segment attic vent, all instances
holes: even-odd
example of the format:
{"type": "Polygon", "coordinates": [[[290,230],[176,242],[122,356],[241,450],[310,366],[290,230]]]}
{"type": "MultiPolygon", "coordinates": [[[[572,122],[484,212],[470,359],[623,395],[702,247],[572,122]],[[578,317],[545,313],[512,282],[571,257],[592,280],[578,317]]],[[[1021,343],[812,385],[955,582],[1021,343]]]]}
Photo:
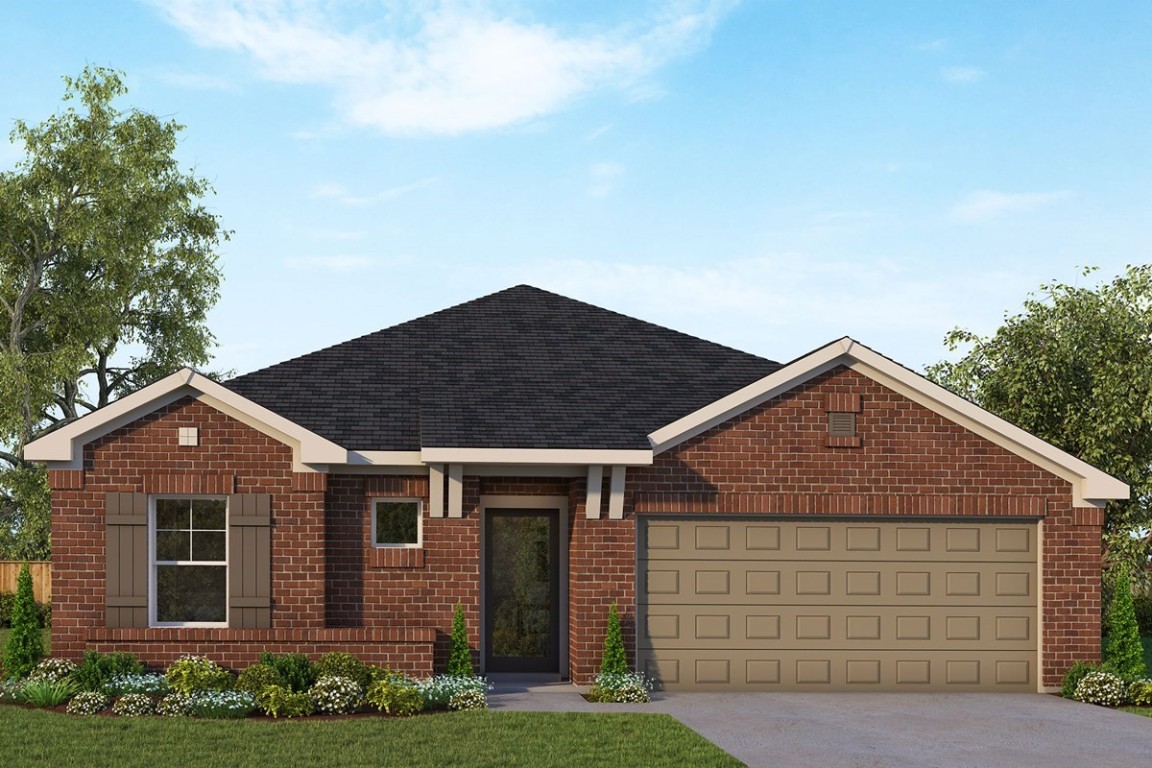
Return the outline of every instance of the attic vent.
{"type": "Polygon", "coordinates": [[[856,434],[856,414],[851,412],[829,412],[828,417],[829,435],[835,437],[854,437],[856,434]]]}
{"type": "Polygon", "coordinates": [[[194,427],[178,427],[178,445],[183,446],[199,446],[198,428],[194,427]]]}

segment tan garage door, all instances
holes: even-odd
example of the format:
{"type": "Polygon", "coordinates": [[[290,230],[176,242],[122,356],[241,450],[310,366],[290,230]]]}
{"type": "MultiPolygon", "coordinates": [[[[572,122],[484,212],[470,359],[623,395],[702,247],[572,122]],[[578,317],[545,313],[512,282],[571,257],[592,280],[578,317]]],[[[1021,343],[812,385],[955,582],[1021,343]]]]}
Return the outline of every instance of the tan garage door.
{"type": "Polygon", "coordinates": [[[667,689],[1035,691],[1037,669],[1036,524],[781,521],[758,518],[644,518],[640,519],[638,635],[639,665],[667,689]]]}

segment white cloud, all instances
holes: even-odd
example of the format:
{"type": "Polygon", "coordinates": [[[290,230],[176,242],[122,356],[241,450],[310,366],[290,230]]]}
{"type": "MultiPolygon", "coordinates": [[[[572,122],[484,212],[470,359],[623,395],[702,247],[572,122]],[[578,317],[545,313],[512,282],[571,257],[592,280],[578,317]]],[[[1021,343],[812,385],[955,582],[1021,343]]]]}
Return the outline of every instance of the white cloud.
{"type": "Polygon", "coordinates": [[[1070,198],[1073,193],[1069,190],[1059,190],[1044,192],[1018,193],[1009,193],[992,190],[979,190],[971,193],[953,207],[949,213],[951,220],[969,223],[990,220],[1006,214],[1028,212],[1070,198]]]}
{"type": "Polygon", "coordinates": [[[957,66],[955,67],[946,67],[941,70],[941,75],[943,79],[949,82],[961,84],[976,82],[985,78],[987,74],[985,70],[979,67],[971,66],[957,66]]]}
{"type": "Polygon", "coordinates": [[[344,121],[374,128],[391,135],[455,134],[507,126],[553,113],[585,93],[617,86],[641,94],[649,92],[643,79],[669,60],[701,46],[736,0],[664,0],[653,13],[634,23],[605,30],[582,26],[577,34],[544,23],[500,14],[489,0],[388,0],[378,5],[376,18],[342,19],[339,7],[317,0],[153,0],[168,20],[202,46],[246,53],[257,62],[266,78],[280,82],[321,85],[331,88],[344,121]]]}
{"type": "Polygon", "coordinates": [[[625,174],[625,167],[619,164],[606,162],[595,164],[589,167],[588,172],[590,179],[590,184],[586,191],[588,196],[596,198],[606,197],[613,192],[619,179],[625,174]]]}
{"type": "Polygon", "coordinates": [[[585,136],[585,140],[589,142],[595,141],[612,129],[612,123],[607,123],[591,131],[585,136]]]}
{"type": "Polygon", "coordinates": [[[408,193],[434,185],[438,180],[434,177],[429,177],[413,183],[386,189],[372,194],[364,195],[354,195],[343,185],[333,182],[322,183],[316,186],[311,193],[311,198],[332,200],[343,205],[353,207],[366,207],[389,201],[394,200],[408,193]]]}

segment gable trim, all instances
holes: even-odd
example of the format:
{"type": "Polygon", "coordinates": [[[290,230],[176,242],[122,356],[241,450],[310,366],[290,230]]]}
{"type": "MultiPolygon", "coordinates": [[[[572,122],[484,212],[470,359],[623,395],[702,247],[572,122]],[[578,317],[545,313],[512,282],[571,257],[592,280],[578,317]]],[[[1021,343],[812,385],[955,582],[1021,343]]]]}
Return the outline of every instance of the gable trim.
{"type": "Polygon", "coordinates": [[[955,394],[848,337],[844,337],[791,362],[776,372],[649,434],[654,454],[662,453],[771,399],[777,397],[840,365],[856,371],[1065,480],[1071,483],[1074,505],[1080,507],[1098,507],[1108,500],[1129,498],[1129,487],[1119,480],[955,394]]]}
{"type": "Polygon", "coordinates": [[[349,455],[345,449],[188,368],[184,368],[27,444],[24,449],[24,456],[27,460],[47,463],[52,469],[78,469],[83,467],[83,447],[89,443],[184,397],[192,397],[291,447],[297,471],[311,471],[310,464],[346,463],[349,455]]]}

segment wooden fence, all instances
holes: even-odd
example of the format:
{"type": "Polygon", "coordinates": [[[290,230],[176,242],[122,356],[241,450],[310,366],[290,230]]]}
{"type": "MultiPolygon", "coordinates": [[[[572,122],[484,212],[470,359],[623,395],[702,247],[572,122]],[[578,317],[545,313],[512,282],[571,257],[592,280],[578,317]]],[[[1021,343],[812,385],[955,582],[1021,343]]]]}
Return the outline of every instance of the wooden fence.
{"type": "MultiPolygon", "coordinates": [[[[51,600],[51,563],[47,561],[32,561],[28,563],[32,579],[34,596],[37,602],[43,603],[51,600]]],[[[0,592],[15,592],[17,588],[18,576],[23,563],[19,561],[0,561],[0,592]]]]}

